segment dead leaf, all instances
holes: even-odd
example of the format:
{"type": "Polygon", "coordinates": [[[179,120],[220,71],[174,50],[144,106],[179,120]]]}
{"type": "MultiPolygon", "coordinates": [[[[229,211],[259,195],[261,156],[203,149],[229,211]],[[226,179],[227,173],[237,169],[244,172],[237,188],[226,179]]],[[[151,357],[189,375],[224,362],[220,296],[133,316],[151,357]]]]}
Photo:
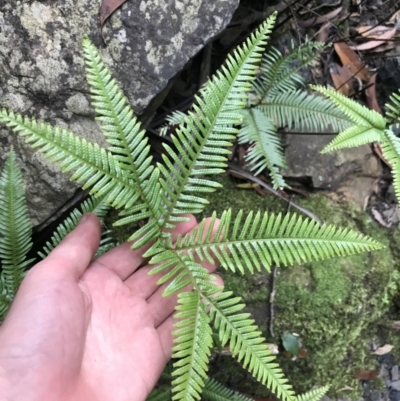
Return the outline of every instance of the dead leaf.
{"type": "Polygon", "coordinates": [[[393,349],[393,345],[389,344],[385,344],[385,345],[376,349],[372,354],[377,355],[383,355],[389,353],[393,349]]]}
{"type": "Polygon", "coordinates": [[[116,9],[118,9],[122,4],[126,2],[126,0],[103,0],[101,7],[100,14],[100,29],[102,30],[104,23],[116,9]]]}
{"type": "Polygon", "coordinates": [[[321,27],[317,33],[317,40],[320,42],[324,42],[328,39],[329,35],[329,30],[332,25],[332,23],[330,22],[328,22],[321,26],[321,27]]]}
{"type": "Polygon", "coordinates": [[[370,109],[372,109],[376,111],[382,115],[382,111],[378,103],[376,95],[376,83],[377,72],[375,72],[369,79],[367,83],[366,95],[367,103],[370,109]]]}
{"type": "Polygon", "coordinates": [[[383,25],[373,26],[369,25],[366,25],[358,27],[356,29],[358,33],[365,37],[376,38],[390,30],[391,30],[391,28],[383,25]]]}
{"type": "Polygon", "coordinates": [[[353,46],[350,46],[350,49],[361,51],[373,49],[381,45],[386,43],[388,40],[392,39],[395,34],[397,30],[396,27],[393,28],[379,36],[379,40],[371,40],[361,44],[353,46]]]}
{"type": "Polygon", "coordinates": [[[343,65],[347,67],[352,74],[357,77],[364,81],[368,81],[368,71],[363,63],[357,55],[346,43],[342,42],[336,42],[334,45],[335,50],[337,53],[343,65]]]}
{"type": "Polygon", "coordinates": [[[318,25],[326,22],[331,21],[337,16],[339,15],[343,8],[344,7],[338,7],[338,8],[324,15],[317,16],[307,20],[302,21],[298,21],[299,26],[305,28],[306,28],[310,27],[314,25],[318,25]]]}
{"type": "Polygon", "coordinates": [[[370,381],[368,380],[373,380],[378,376],[378,372],[375,370],[363,370],[354,374],[353,377],[359,380],[370,381]]]}
{"type": "Polygon", "coordinates": [[[330,74],[336,90],[340,93],[348,97],[354,92],[353,83],[353,77],[348,68],[346,67],[342,67],[338,64],[332,63],[330,66],[330,74]]]}
{"type": "Polygon", "coordinates": [[[307,354],[307,350],[305,348],[301,348],[299,351],[298,358],[305,358],[307,354]]]}

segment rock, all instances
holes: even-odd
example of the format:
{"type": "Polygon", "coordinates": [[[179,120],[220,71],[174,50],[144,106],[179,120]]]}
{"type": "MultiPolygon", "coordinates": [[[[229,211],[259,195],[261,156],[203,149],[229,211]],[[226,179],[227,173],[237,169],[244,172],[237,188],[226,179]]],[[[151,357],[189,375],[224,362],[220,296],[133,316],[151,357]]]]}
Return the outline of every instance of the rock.
{"type": "MultiPolygon", "coordinates": [[[[0,106],[70,128],[88,139],[104,145],[104,140],[93,118],[93,112],[89,105],[88,88],[85,80],[81,44],[83,35],[88,34],[119,81],[136,112],[140,113],[192,56],[228,24],[240,0],[219,0],[211,2],[204,0],[132,0],[125,3],[106,23],[103,31],[105,43],[99,31],[99,12],[101,0],[44,0],[38,1],[28,1],[0,2],[0,106]]],[[[51,167],[20,140],[16,139],[6,128],[0,127],[0,171],[3,166],[10,145],[14,145],[27,185],[27,195],[30,212],[34,224],[40,223],[50,215],[70,197],[77,187],[55,168],[51,167]]]]}
{"type": "Polygon", "coordinates": [[[320,152],[336,135],[299,135],[287,134],[287,146],[285,151],[288,167],[288,169],[283,171],[284,177],[307,178],[311,178],[313,187],[320,189],[338,190],[344,194],[346,198],[354,201],[363,206],[366,197],[372,192],[372,183],[380,174],[381,170],[378,162],[371,152],[368,145],[350,149],[344,149],[326,154],[320,154],[320,152]]]}

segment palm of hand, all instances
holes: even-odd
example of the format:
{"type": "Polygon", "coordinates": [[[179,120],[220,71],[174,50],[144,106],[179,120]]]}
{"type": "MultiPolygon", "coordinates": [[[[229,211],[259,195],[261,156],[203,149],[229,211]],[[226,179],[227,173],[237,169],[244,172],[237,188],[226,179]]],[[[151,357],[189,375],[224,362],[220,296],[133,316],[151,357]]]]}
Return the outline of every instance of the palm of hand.
{"type": "MultiPolygon", "coordinates": [[[[143,249],[133,252],[126,243],[89,263],[99,244],[100,228],[96,218],[91,214],[87,220],[72,233],[46,259],[31,270],[22,284],[8,316],[0,330],[0,384],[3,367],[5,380],[12,400],[26,399],[35,400],[45,400],[49,399],[85,401],[106,399],[121,400],[144,400],[155,384],[171,353],[172,341],[172,315],[177,297],[162,298],[163,287],[156,287],[157,276],[148,276],[149,266],[139,267],[144,261],[142,257],[143,249]],[[24,389],[24,395],[20,393],[21,385],[24,389]]],[[[196,223],[193,217],[189,222],[180,224],[173,236],[192,230],[196,223]]]]}

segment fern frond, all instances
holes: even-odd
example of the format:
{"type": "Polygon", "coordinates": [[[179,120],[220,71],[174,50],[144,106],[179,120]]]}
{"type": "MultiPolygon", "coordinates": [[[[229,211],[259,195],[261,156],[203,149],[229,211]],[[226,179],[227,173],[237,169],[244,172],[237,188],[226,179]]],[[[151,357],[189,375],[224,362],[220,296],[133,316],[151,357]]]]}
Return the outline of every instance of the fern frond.
{"type": "MultiPolygon", "coordinates": [[[[240,124],[242,117],[236,110],[243,108],[258,64],[261,58],[268,35],[271,30],[277,14],[274,14],[254,32],[243,45],[238,47],[228,58],[225,65],[204,87],[195,99],[195,104],[182,125],[178,126],[176,135],[171,136],[176,151],[165,144],[166,155],[163,155],[164,165],[159,164],[162,187],[165,192],[161,198],[165,207],[163,218],[162,228],[173,228],[176,222],[186,220],[180,215],[188,213],[200,213],[209,201],[192,193],[196,192],[212,192],[221,185],[200,176],[218,174],[223,172],[226,166],[227,156],[230,152],[228,148],[238,131],[233,125],[240,124]]],[[[136,239],[139,234],[135,234],[130,240],[136,239]]],[[[164,232],[163,236],[171,235],[164,232]]]]}
{"type": "Polygon", "coordinates": [[[400,125],[400,91],[397,95],[397,93],[392,93],[391,97],[390,95],[390,100],[392,104],[388,103],[385,105],[389,111],[385,114],[389,117],[393,119],[392,123],[396,125],[398,128],[400,125]]]}
{"type": "MultiPolygon", "coordinates": [[[[258,271],[263,267],[269,271],[272,264],[279,266],[285,266],[350,254],[384,248],[380,243],[355,231],[331,226],[320,226],[316,221],[304,218],[295,214],[288,214],[284,217],[280,214],[276,215],[258,212],[255,216],[251,211],[243,221],[243,214],[241,210],[231,225],[231,210],[222,213],[218,228],[212,237],[213,228],[216,222],[216,214],[214,213],[206,231],[206,219],[191,233],[179,238],[173,248],[175,252],[184,254],[194,260],[196,255],[202,262],[206,260],[214,264],[212,256],[216,257],[221,265],[225,268],[234,271],[238,268],[243,274],[246,268],[251,272],[258,271]]],[[[172,249],[172,244],[170,240],[166,245],[172,249]]]]}
{"type": "Polygon", "coordinates": [[[179,294],[177,310],[178,312],[175,316],[179,321],[174,324],[174,340],[175,344],[172,357],[180,359],[172,364],[174,368],[172,375],[174,379],[172,382],[173,400],[182,400],[186,401],[199,400],[201,397],[201,393],[207,378],[208,362],[213,342],[212,343],[211,329],[209,323],[209,318],[206,312],[206,308],[198,292],[187,292],[179,294]]]}
{"type": "Polygon", "coordinates": [[[386,130],[382,140],[381,147],[383,154],[384,158],[390,163],[392,167],[393,183],[397,200],[400,202],[400,139],[394,135],[394,133],[390,130],[386,130]]]}
{"type": "Polygon", "coordinates": [[[326,393],[329,389],[329,385],[327,385],[307,392],[303,394],[297,396],[297,401],[319,401],[326,393]]]}
{"type": "Polygon", "coordinates": [[[186,118],[188,118],[188,115],[182,111],[176,110],[166,117],[166,120],[168,124],[163,127],[160,131],[160,136],[165,136],[168,130],[169,126],[174,125],[178,125],[183,124],[186,118]]]}
{"type": "Polygon", "coordinates": [[[202,396],[206,399],[210,401],[253,401],[253,399],[245,396],[241,394],[226,387],[220,383],[213,379],[209,378],[206,382],[203,391],[202,396]]]}
{"type": "Polygon", "coordinates": [[[241,110],[244,116],[239,136],[239,143],[250,143],[251,147],[246,155],[246,160],[251,164],[251,168],[257,175],[266,168],[269,170],[274,188],[287,187],[279,170],[280,167],[286,167],[285,160],[281,143],[276,133],[276,129],[271,120],[260,109],[254,108],[241,110]]]}
{"type": "Polygon", "coordinates": [[[361,126],[353,125],[344,131],[338,134],[321,152],[323,154],[339,149],[355,147],[370,143],[376,141],[381,141],[383,135],[382,131],[372,127],[361,126]]]}
{"type": "Polygon", "coordinates": [[[354,124],[359,125],[365,127],[374,128],[377,130],[384,130],[387,122],[385,118],[380,114],[375,111],[368,108],[341,94],[337,91],[320,86],[311,85],[311,88],[323,94],[327,97],[339,107],[351,120],[354,124]]]}
{"type": "MultiPolygon", "coordinates": [[[[51,238],[51,241],[47,242],[42,251],[37,253],[41,258],[45,258],[62,240],[67,234],[73,231],[78,224],[80,219],[83,214],[91,212],[97,215],[101,219],[103,219],[109,210],[109,205],[104,204],[104,198],[96,198],[92,197],[85,200],[78,208],[74,208],[70,214],[57,226],[51,238]]],[[[103,247],[108,240],[107,238],[104,242],[104,237],[99,245],[103,247]]]]}
{"type": "Polygon", "coordinates": [[[254,82],[254,88],[259,98],[265,101],[281,93],[294,90],[300,85],[305,85],[305,80],[298,72],[302,69],[312,64],[324,49],[325,45],[320,42],[306,42],[285,56],[276,48],[272,48],[264,54],[260,67],[261,73],[254,82]]]}
{"type": "MultiPolygon", "coordinates": [[[[21,172],[17,163],[14,150],[12,148],[5,163],[4,169],[0,177],[0,241],[1,281],[3,290],[0,295],[12,301],[24,277],[26,268],[31,264],[34,259],[27,259],[27,254],[32,246],[31,238],[32,230],[32,225],[28,214],[21,172]]],[[[2,310],[8,305],[3,305],[2,310]]]]}
{"type": "Polygon", "coordinates": [[[264,102],[256,107],[272,120],[277,127],[286,127],[317,132],[321,132],[330,124],[332,129],[339,132],[351,125],[351,120],[345,116],[343,112],[329,100],[317,95],[308,93],[303,90],[290,90],[283,93],[280,93],[275,96],[270,96],[267,102],[264,102]]]}
{"type": "Polygon", "coordinates": [[[146,401],[171,401],[172,399],[172,390],[170,386],[165,386],[167,387],[157,388],[153,389],[149,395],[146,399],[146,401]]]}
{"type": "Polygon", "coordinates": [[[0,113],[0,121],[19,135],[25,137],[26,142],[43,154],[51,163],[57,163],[63,172],[75,171],[70,179],[80,183],[85,182],[83,189],[91,187],[90,193],[97,197],[107,194],[106,202],[117,208],[122,207],[130,207],[138,200],[139,196],[135,183],[119,165],[110,152],[100,148],[96,143],[91,143],[67,130],[57,127],[53,128],[48,124],[24,117],[18,114],[2,109],[0,113]]]}
{"type": "Polygon", "coordinates": [[[100,126],[107,140],[112,145],[108,149],[121,168],[127,171],[136,185],[136,189],[140,197],[140,201],[134,208],[129,210],[129,218],[124,218],[118,221],[116,225],[128,224],[152,217],[152,225],[147,226],[148,231],[142,230],[140,235],[144,238],[137,246],[149,241],[157,236],[159,229],[157,225],[162,213],[160,198],[159,172],[154,169],[147,137],[122,91],[108,69],[102,61],[98,51],[86,36],[83,43],[87,79],[90,86],[92,104],[95,109],[100,126]]]}
{"type": "Polygon", "coordinates": [[[241,298],[231,298],[232,292],[224,292],[220,294],[211,296],[206,296],[204,302],[210,310],[210,319],[214,321],[214,324],[219,331],[219,336],[222,344],[224,345],[229,342],[229,346],[233,357],[237,359],[258,381],[265,385],[280,398],[284,401],[294,401],[295,397],[294,393],[284,374],[275,361],[276,359],[272,352],[268,347],[265,339],[250,317],[250,313],[245,313],[241,312],[246,305],[240,303],[241,298]]]}

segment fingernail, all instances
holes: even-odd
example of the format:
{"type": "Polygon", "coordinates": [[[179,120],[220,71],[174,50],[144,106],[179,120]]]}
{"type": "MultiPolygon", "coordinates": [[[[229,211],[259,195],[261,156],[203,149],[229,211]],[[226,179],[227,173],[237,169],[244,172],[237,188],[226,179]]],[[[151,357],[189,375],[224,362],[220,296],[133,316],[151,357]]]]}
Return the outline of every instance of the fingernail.
{"type": "Polygon", "coordinates": [[[83,214],[80,219],[78,225],[80,225],[85,222],[88,218],[88,214],[83,214]]]}

